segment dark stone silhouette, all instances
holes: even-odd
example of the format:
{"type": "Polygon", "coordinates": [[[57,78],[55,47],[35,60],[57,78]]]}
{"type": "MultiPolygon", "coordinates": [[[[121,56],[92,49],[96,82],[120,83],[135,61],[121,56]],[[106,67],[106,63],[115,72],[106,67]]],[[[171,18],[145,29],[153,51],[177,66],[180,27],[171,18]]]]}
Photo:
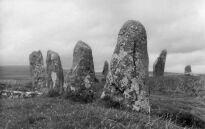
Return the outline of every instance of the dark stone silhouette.
{"type": "Polygon", "coordinates": [[[166,60],[167,50],[166,49],[162,50],[162,51],[160,55],[155,62],[153,66],[153,76],[156,76],[154,77],[159,76],[163,76],[164,74],[165,64],[166,60]]]}
{"type": "Polygon", "coordinates": [[[109,65],[108,61],[105,61],[104,64],[103,71],[102,72],[102,76],[103,74],[105,79],[109,71],[109,65]]]}
{"type": "Polygon", "coordinates": [[[48,52],[47,50],[47,57],[46,61],[47,67],[47,86],[49,89],[53,89],[55,91],[59,93],[62,93],[63,91],[64,78],[62,64],[61,66],[61,62],[59,54],[53,51],[49,50],[48,52]]]}
{"type": "Polygon", "coordinates": [[[187,65],[185,68],[185,70],[184,74],[187,75],[191,75],[192,74],[191,65],[187,65]]]}
{"type": "Polygon", "coordinates": [[[146,31],[144,27],[140,22],[132,20],[128,20],[122,27],[118,35],[117,44],[111,59],[110,66],[110,71],[107,76],[105,85],[104,90],[101,96],[102,99],[106,98],[110,98],[112,101],[117,102],[126,107],[135,110],[140,111],[144,111],[148,112],[149,108],[148,93],[147,95],[148,89],[146,84],[146,80],[148,76],[148,67],[149,61],[147,49],[147,38],[146,31]]]}
{"type": "Polygon", "coordinates": [[[34,89],[38,90],[46,86],[45,71],[44,67],[43,58],[41,51],[39,50],[40,51],[35,51],[30,54],[29,57],[30,67],[30,71],[32,79],[32,84],[34,89]]]}

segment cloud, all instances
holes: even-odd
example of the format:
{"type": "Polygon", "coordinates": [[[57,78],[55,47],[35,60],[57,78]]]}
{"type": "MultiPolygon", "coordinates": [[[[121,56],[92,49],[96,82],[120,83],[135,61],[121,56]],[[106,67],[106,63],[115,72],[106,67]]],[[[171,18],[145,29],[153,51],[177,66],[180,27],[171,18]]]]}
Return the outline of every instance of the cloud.
{"type": "Polygon", "coordinates": [[[114,0],[110,1],[98,0],[88,0],[84,1],[80,0],[17,0],[1,0],[1,10],[0,14],[2,30],[0,36],[1,40],[0,45],[0,51],[1,65],[12,65],[16,64],[23,65],[28,64],[28,55],[34,50],[42,50],[45,59],[47,49],[51,49],[59,53],[62,61],[63,67],[70,68],[72,63],[72,56],[74,45],[78,40],[82,40],[86,42],[92,47],[96,71],[101,71],[105,60],[110,60],[117,41],[117,35],[123,23],[129,19],[133,19],[138,20],[143,23],[146,29],[148,37],[148,48],[150,60],[150,70],[152,70],[152,64],[157,57],[161,50],[166,48],[168,50],[168,54],[166,66],[166,71],[179,72],[183,72],[184,65],[189,64],[193,65],[193,69],[197,72],[205,71],[204,63],[205,47],[204,39],[205,29],[205,2],[202,0],[197,1],[187,0],[171,0],[158,0],[154,1],[150,0],[131,0],[127,1],[123,0],[114,0]]]}

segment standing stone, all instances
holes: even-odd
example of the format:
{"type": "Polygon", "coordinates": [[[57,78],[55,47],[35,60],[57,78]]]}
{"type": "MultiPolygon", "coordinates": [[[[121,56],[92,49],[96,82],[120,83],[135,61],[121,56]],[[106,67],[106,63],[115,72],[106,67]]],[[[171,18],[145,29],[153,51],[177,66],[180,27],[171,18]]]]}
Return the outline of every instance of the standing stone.
{"type": "Polygon", "coordinates": [[[102,72],[102,76],[103,74],[105,79],[109,71],[109,65],[108,61],[105,61],[104,64],[103,71],[102,72]]]}
{"type": "Polygon", "coordinates": [[[156,76],[154,77],[159,76],[163,76],[164,74],[165,64],[166,60],[167,50],[166,49],[162,50],[162,51],[160,55],[155,62],[153,66],[153,76],[156,76]]]}
{"type": "Polygon", "coordinates": [[[59,54],[53,51],[49,50],[48,52],[47,50],[47,57],[46,61],[47,65],[47,87],[50,89],[54,89],[52,90],[59,92],[57,93],[62,93],[63,91],[64,78],[62,64],[61,66],[61,62],[59,54]]]}
{"type": "Polygon", "coordinates": [[[32,84],[34,89],[40,89],[46,86],[45,73],[44,65],[43,61],[43,57],[41,51],[39,50],[40,51],[36,51],[32,52],[29,56],[30,66],[30,71],[32,79],[32,84]]]}
{"type": "Polygon", "coordinates": [[[191,75],[192,74],[191,65],[187,65],[185,68],[185,70],[184,74],[187,75],[191,75]]]}
{"type": "Polygon", "coordinates": [[[92,91],[93,85],[93,83],[96,79],[95,75],[93,59],[91,47],[82,41],[78,41],[74,49],[73,58],[73,63],[72,67],[70,71],[67,75],[66,79],[66,83],[68,90],[69,91],[81,97],[85,97],[87,95],[93,95],[93,89],[92,91]]]}
{"type": "Polygon", "coordinates": [[[107,76],[105,85],[104,90],[100,98],[109,98],[113,101],[121,104],[128,108],[139,111],[144,111],[148,113],[149,109],[148,88],[146,84],[146,80],[148,76],[148,67],[149,61],[147,49],[147,38],[146,31],[144,27],[140,22],[132,20],[128,20],[122,27],[118,35],[117,44],[111,59],[110,67],[110,71],[107,76]]]}

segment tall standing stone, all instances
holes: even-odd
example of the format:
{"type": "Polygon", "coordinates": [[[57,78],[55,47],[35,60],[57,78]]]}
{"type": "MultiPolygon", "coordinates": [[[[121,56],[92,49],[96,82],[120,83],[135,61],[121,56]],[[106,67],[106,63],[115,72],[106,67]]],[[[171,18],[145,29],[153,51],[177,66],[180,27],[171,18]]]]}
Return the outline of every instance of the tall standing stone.
{"type": "Polygon", "coordinates": [[[166,60],[167,50],[165,49],[163,50],[162,51],[160,55],[155,62],[153,66],[153,76],[163,76],[164,74],[165,64],[166,60]]]}
{"type": "Polygon", "coordinates": [[[32,79],[33,88],[36,89],[40,89],[46,86],[45,73],[44,65],[43,61],[43,57],[41,51],[39,50],[40,51],[35,51],[30,54],[29,57],[30,67],[30,71],[32,79]]]}
{"type": "Polygon", "coordinates": [[[47,57],[46,61],[47,67],[47,87],[50,89],[52,89],[60,93],[64,92],[63,91],[64,78],[62,64],[61,66],[61,62],[59,54],[53,51],[49,50],[48,52],[47,50],[47,57]]]}
{"type": "Polygon", "coordinates": [[[107,76],[105,85],[104,90],[101,96],[102,99],[106,97],[110,98],[113,101],[118,102],[126,107],[139,111],[144,111],[148,112],[149,108],[148,89],[146,84],[146,80],[148,76],[148,67],[149,61],[147,49],[147,38],[146,31],[144,27],[140,22],[132,20],[128,20],[122,27],[118,35],[117,44],[111,59],[110,67],[110,71],[107,76]]]}
{"type": "Polygon", "coordinates": [[[72,67],[70,71],[67,75],[66,80],[66,84],[68,88],[68,90],[75,94],[77,94],[81,96],[82,97],[87,94],[92,95],[93,93],[93,89],[92,91],[93,86],[93,82],[94,82],[96,78],[95,76],[94,65],[93,60],[92,51],[91,47],[84,42],[82,41],[78,41],[74,49],[73,58],[73,63],[72,67]]]}
{"type": "Polygon", "coordinates": [[[187,65],[185,68],[185,70],[184,74],[187,75],[191,75],[192,74],[191,65],[187,65]]]}
{"type": "Polygon", "coordinates": [[[108,61],[105,61],[104,64],[102,74],[102,76],[103,74],[105,79],[109,71],[109,65],[108,61]]]}

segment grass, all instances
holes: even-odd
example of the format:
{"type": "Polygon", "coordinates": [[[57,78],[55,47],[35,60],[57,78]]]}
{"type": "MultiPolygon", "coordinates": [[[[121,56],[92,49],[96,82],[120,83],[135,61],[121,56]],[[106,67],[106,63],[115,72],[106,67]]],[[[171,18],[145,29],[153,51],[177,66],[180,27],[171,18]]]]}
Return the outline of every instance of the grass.
{"type": "Polygon", "coordinates": [[[205,78],[204,80],[202,76],[186,76],[180,75],[178,76],[174,75],[170,75],[172,76],[156,77],[151,77],[149,78],[147,83],[150,89],[151,94],[161,94],[169,96],[188,97],[201,97],[205,96],[205,78]]]}
{"type": "Polygon", "coordinates": [[[202,101],[196,98],[188,97],[184,97],[180,98],[178,97],[176,98],[159,95],[151,95],[151,104],[152,108],[151,109],[152,115],[162,116],[163,118],[172,120],[174,123],[184,127],[184,126],[193,127],[191,126],[198,127],[199,127],[203,129],[205,128],[205,105],[204,101],[202,101]]]}
{"type": "Polygon", "coordinates": [[[4,129],[7,125],[7,129],[26,129],[31,128],[54,129],[106,129],[104,128],[111,129],[151,129],[167,129],[183,129],[183,128],[174,124],[169,120],[163,120],[162,118],[154,116],[151,117],[151,122],[149,125],[149,119],[148,115],[143,114],[129,111],[121,110],[110,108],[105,107],[97,101],[93,103],[85,104],[75,102],[68,100],[57,98],[39,97],[41,98],[23,99],[1,99],[0,102],[4,105],[1,107],[2,113],[1,111],[0,118],[1,122],[0,124],[0,128],[4,129]]]}
{"type": "Polygon", "coordinates": [[[25,91],[29,91],[33,90],[32,84],[31,80],[0,80],[0,87],[4,88],[2,89],[12,90],[25,91]]]}
{"type": "MultiPolygon", "coordinates": [[[[168,76],[156,78],[152,77],[149,78],[148,83],[151,93],[150,101],[151,103],[151,122],[149,122],[149,115],[125,110],[118,108],[113,108],[117,104],[109,103],[105,103],[99,99],[105,82],[103,81],[94,84],[94,89],[96,92],[94,98],[97,98],[91,103],[82,103],[69,100],[57,95],[53,91],[49,95],[53,97],[44,96],[46,97],[41,97],[25,99],[0,99],[0,129],[27,129],[31,128],[35,129],[39,128],[44,129],[194,129],[199,128],[204,129],[205,113],[205,101],[199,97],[203,96],[204,85],[204,81],[199,81],[200,77],[188,77],[180,75],[171,74],[168,76]]],[[[0,80],[4,80],[9,81],[1,85],[6,84],[6,88],[9,88],[13,90],[18,90],[27,91],[32,89],[30,80],[28,78],[28,70],[26,73],[26,68],[21,74],[21,71],[13,72],[17,69],[9,69],[9,71],[4,69],[3,74],[0,75],[0,80]],[[27,78],[23,77],[27,76],[27,78]]],[[[99,73],[96,73],[98,80],[102,80],[103,76],[99,73]]]]}

